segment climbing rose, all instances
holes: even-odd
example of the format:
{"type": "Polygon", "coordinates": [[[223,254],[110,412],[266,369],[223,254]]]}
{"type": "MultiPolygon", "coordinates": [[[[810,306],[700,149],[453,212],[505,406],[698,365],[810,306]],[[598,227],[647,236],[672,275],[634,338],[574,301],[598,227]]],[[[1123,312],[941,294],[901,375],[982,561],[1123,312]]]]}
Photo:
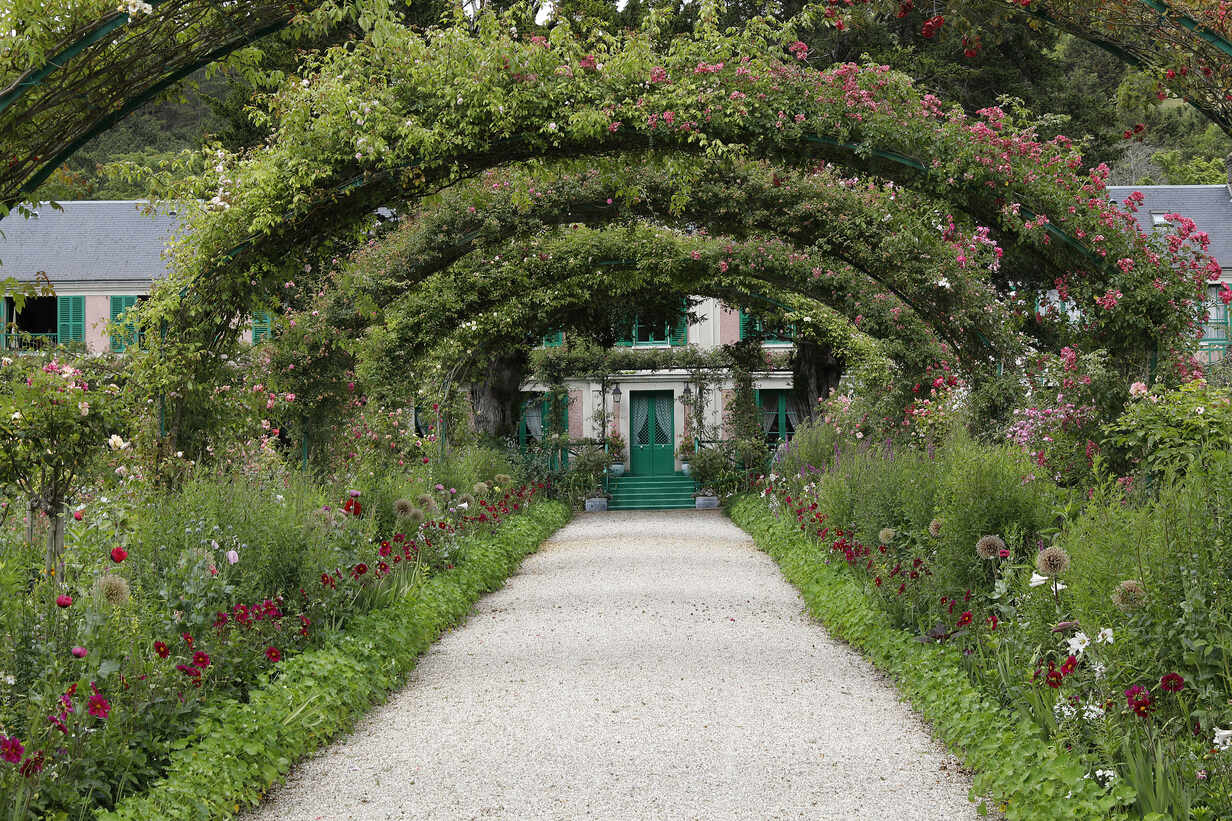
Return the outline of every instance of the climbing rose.
{"type": "Polygon", "coordinates": [[[1185,683],[1182,676],[1174,672],[1170,672],[1161,677],[1160,684],[1162,689],[1166,692],[1179,692],[1184,689],[1185,683]]]}
{"type": "Polygon", "coordinates": [[[278,663],[281,658],[280,651],[276,648],[272,646],[266,648],[265,653],[268,660],[274,663],[278,663]]]}
{"type": "Polygon", "coordinates": [[[111,560],[117,564],[124,561],[128,556],[128,552],[123,548],[117,546],[111,550],[110,555],[111,560]]]}
{"type": "Polygon", "coordinates": [[[153,647],[156,654],[159,658],[167,658],[169,654],[169,650],[168,645],[161,641],[154,641],[153,647]]]}
{"type": "Polygon", "coordinates": [[[15,764],[19,762],[25,749],[17,737],[7,737],[0,735],[0,753],[7,762],[15,764]]]}

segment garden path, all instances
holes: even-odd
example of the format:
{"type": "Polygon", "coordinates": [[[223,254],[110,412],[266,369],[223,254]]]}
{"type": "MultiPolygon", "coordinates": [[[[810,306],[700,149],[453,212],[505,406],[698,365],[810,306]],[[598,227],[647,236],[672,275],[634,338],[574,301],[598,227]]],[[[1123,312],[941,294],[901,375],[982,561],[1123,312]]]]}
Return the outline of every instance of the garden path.
{"type": "Polygon", "coordinates": [[[528,558],[506,587],[482,600],[466,624],[446,635],[421,660],[407,685],[363,719],[352,734],[298,767],[247,820],[287,819],[518,818],[786,818],[930,821],[978,818],[966,796],[971,782],[904,703],[885,676],[807,617],[798,594],[744,533],[718,512],[664,511],[580,515],[528,558]]]}

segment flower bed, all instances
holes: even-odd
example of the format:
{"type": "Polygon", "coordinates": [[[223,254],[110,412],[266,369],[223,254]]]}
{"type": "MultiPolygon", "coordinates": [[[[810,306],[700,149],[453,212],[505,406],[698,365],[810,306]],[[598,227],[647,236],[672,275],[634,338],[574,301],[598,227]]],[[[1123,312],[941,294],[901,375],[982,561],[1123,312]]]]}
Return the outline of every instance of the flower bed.
{"type": "Polygon", "coordinates": [[[568,509],[556,502],[540,502],[495,532],[469,537],[465,562],[428,580],[419,589],[385,607],[355,618],[347,631],[321,649],[306,652],[284,663],[276,676],[267,675],[246,703],[228,701],[207,708],[191,735],[176,744],[167,776],[145,793],[122,802],[114,812],[99,813],[99,819],[195,819],[229,817],[245,804],[255,804],[268,787],[289,770],[296,759],[338,734],[389,690],[402,682],[418,656],[447,628],[463,620],[476,598],[496,588],[540,542],[568,520],[568,509]]]}
{"type": "Polygon", "coordinates": [[[785,517],[775,516],[758,496],[741,496],[731,507],[732,520],[752,534],[758,546],[778,562],[786,578],[802,592],[809,610],[835,635],[852,644],[894,677],[913,705],[933,726],[938,735],[976,772],[973,796],[992,796],[1009,819],[1084,819],[1116,817],[1112,809],[1133,797],[1121,784],[1108,791],[1086,776],[1082,760],[1040,739],[1030,722],[1003,709],[980,693],[967,677],[959,654],[953,647],[921,642],[895,625],[841,564],[819,561],[817,543],[785,517]]]}

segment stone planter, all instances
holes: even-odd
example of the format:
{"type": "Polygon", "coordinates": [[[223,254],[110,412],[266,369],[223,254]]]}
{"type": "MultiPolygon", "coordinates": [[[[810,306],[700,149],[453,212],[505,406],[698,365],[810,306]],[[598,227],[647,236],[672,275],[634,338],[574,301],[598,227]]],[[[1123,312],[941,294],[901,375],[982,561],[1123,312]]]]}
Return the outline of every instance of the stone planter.
{"type": "Polygon", "coordinates": [[[606,512],[608,509],[608,499],[603,497],[587,498],[584,503],[586,512],[606,512]]]}
{"type": "Polygon", "coordinates": [[[625,465],[621,462],[613,462],[609,469],[610,473],[615,476],[622,476],[625,471],[625,465]]]}
{"type": "Polygon", "coordinates": [[[719,506],[719,498],[716,496],[699,496],[695,498],[696,509],[717,509],[719,506]]]}

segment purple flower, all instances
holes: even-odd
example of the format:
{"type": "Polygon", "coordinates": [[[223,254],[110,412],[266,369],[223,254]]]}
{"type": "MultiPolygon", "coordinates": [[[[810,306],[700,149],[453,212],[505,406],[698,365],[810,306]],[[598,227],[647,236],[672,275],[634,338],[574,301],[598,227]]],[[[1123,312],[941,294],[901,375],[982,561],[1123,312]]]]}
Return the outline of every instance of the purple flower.
{"type": "Polygon", "coordinates": [[[239,556],[238,552],[233,549],[226,552],[226,556],[228,563],[232,565],[236,564],[239,560],[239,556]]]}

